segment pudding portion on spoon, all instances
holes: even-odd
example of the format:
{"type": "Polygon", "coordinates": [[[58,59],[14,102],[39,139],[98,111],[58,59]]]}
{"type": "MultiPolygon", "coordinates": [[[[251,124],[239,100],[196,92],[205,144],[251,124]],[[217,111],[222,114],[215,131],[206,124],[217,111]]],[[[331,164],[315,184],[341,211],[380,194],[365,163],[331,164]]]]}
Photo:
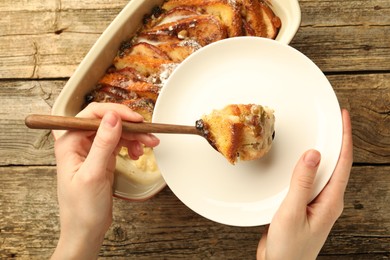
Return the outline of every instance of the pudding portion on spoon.
{"type": "Polygon", "coordinates": [[[269,108],[254,104],[231,104],[220,110],[213,110],[210,114],[204,115],[201,119],[196,121],[196,125],[197,129],[201,130],[206,138],[212,146],[224,156],[231,164],[235,164],[239,159],[245,161],[258,159],[264,156],[271,148],[274,136],[274,126],[275,120],[274,111],[269,108]]]}

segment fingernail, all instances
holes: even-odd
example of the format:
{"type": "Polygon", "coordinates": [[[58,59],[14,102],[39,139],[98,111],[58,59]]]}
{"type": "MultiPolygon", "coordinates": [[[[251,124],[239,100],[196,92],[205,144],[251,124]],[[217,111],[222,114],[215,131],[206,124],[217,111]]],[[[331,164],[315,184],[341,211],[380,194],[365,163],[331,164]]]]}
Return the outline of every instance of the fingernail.
{"type": "Polygon", "coordinates": [[[137,122],[141,122],[144,121],[144,117],[140,114],[132,110],[133,118],[132,120],[137,122]]]}
{"type": "Polygon", "coordinates": [[[315,150],[311,150],[307,152],[304,157],[303,160],[307,166],[312,167],[317,167],[320,162],[321,158],[321,156],[319,152],[315,150]]]}
{"type": "Polygon", "coordinates": [[[114,113],[108,113],[104,115],[103,119],[103,123],[107,126],[111,128],[112,128],[116,126],[118,122],[118,117],[113,114],[114,113]]]}
{"type": "Polygon", "coordinates": [[[159,139],[155,136],[152,134],[150,134],[149,137],[154,141],[159,141],[159,139]]]}

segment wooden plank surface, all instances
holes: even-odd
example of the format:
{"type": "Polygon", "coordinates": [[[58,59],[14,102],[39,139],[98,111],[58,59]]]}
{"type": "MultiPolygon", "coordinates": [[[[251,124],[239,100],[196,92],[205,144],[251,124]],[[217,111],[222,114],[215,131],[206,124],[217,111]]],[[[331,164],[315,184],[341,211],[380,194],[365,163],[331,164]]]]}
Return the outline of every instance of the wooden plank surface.
{"type": "MultiPolygon", "coordinates": [[[[90,1],[61,1],[61,7],[55,5],[56,1],[52,1],[46,6],[34,1],[24,8],[20,2],[15,8],[13,4],[3,4],[0,8],[0,13],[3,17],[0,21],[0,78],[46,78],[69,77],[98,37],[119,12],[125,1],[113,4],[90,1]],[[32,8],[37,4],[37,9],[32,8]]],[[[335,1],[301,1],[302,17],[302,25],[291,45],[302,51],[315,62],[325,71],[348,71],[365,70],[374,71],[390,69],[390,42],[383,39],[390,39],[390,12],[389,1],[385,0],[366,1],[357,1],[335,1]]]]}
{"type": "MultiPolygon", "coordinates": [[[[101,252],[101,258],[124,257],[128,259],[177,259],[181,258],[192,259],[253,259],[258,241],[264,227],[254,227],[244,228],[227,226],[214,223],[197,215],[181,203],[167,187],[160,194],[145,202],[130,203],[119,199],[114,199],[114,222],[106,236],[101,252]]],[[[13,257],[19,258],[42,259],[48,258],[55,246],[59,235],[58,220],[58,208],[56,198],[56,184],[55,167],[38,166],[40,167],[0,167],[0,205],[0,239],[1,243],[0,258],[5,259],[13,257]],[[30,180],[36,180],[32,186],[30,180]]],[[[334,227],[321,253],[323,259],[345,259],[337,257],[348,256],[352,259],[387,259],[389,251],[390,213],[387,209],[390,196],[388,185],[390,181],[389,166],[374,167],[370,166],[355,166],[351,174],[351,179],[345,197],[345,211],[334,227]],[[375,257],[365,258],[372,253],[375,257]]]]}
{"type": "MultiPolygon", "coordinates": [[[[124,0],[45,0],[2,0],[0,4],[0,218],[0,259],[44,259],[49,257],[55,246],[59,233],[56,188],[55,159],[53,153],[53,139],[48,131],[32,130],[25,128],[23,120],[28,113],[49,113],[54,101],[67,81],[90,48],[113,19],[128,2],[124,0]]],[[[390,213],[389,206],[390,197],[390,0],[352,0],[340,1],[300,0],[302,15],[301,27],[291,44],[310,58],[324,71],[335,90],[341,106],[349,109],[352,117],[354,145],[354,166],[345,198],[345,210],[333,229],[318,259],[390,259],[390,213]]],[[[256,247],[263,227],[243,228],[225,226],[206,220],[186,207],[166,188],[151,200],[140,203],[131,203],[118,199],[114,199],[114,222],[106,236],[101,252],[101,259],[254,259],[256,247]]]]}

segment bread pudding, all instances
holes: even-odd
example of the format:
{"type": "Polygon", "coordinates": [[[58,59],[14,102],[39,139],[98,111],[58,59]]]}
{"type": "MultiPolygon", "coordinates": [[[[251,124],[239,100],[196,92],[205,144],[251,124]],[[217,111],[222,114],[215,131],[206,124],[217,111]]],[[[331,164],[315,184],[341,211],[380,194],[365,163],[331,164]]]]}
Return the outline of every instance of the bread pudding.
{"type": "MultiPolygon", "coordinates": [[[[156,6],[149,14],[144,17],[142,25],[134,36],[122,43],[112,64],[105,74],[97,83],[96,88],[86,96],[86,104],[92,102],[111,102],[123,104],[144,116],[145,121],[151,121],[154,106],[160,90],[171,73],[184,59],[202,47],[225,38],[241,36],[253,36],[264,37],[273,39],[277,36],[281,23],[280,19],[274,14],[267,0],[167,0],[160,6],[156,6]]],[[[255,156],[245,149],[240,152],[240,158],[243,159],[255,156]]],[[[143,156],[150,156],[150,152],[143,156]]]]}
{"type": "Polygon", "coordinates": [[[222,154],[230,163],[235,164],[238,159],[245,161],[258,159],[267,154],[271,147],[274,136],[274,126],[275,120],[274,111],[270,108],[259,105],[251,104],[233,104],[227,106],[220,110],[213,110],[211,114],[205,115],[199,120],[196,123],[197,128],[202,130],[206,138],[214,148],[222,154]]]}

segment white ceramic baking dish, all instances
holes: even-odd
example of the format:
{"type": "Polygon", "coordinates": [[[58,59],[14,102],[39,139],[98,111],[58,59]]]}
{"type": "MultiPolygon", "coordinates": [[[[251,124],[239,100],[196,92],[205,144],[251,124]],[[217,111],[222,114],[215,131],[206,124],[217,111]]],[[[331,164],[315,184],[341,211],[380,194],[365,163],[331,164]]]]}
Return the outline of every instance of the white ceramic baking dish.
{"type": "MultiPolygon", "coordinates": [[[[103,75],[111,64],[122,42],[130,38],[137,30],[141,26],[144,15],[150,13],[153,7],[161,4],[164,0],[131,0],[118,15],[103,33],[82,61],[61,92],[59,96],[53,105],[52,114],[59,115],[74,116],[80,111],[85,102],[84,97],[95,87],[97,82],[103,75]]],[[[145,200],[151,197],[164,188],[166,184],[160,174],[154,174],[147,177],[142,181],[136,182],[125,177],[123,173],[130,170],[135,170],[124,160],[120,157],[118,160],[114,186],[114,195],[121,198],[132,200],[145,200]]],[[[301,13],[298,0],[268,0],[272,9],[281,20],[282,24],[276,40],[286,44],[290,43],[299,28],[301,19],[301,13]]],[[[62,132],[57,131],[53,132],[55,138],[58,138],[62,132]]]]}

